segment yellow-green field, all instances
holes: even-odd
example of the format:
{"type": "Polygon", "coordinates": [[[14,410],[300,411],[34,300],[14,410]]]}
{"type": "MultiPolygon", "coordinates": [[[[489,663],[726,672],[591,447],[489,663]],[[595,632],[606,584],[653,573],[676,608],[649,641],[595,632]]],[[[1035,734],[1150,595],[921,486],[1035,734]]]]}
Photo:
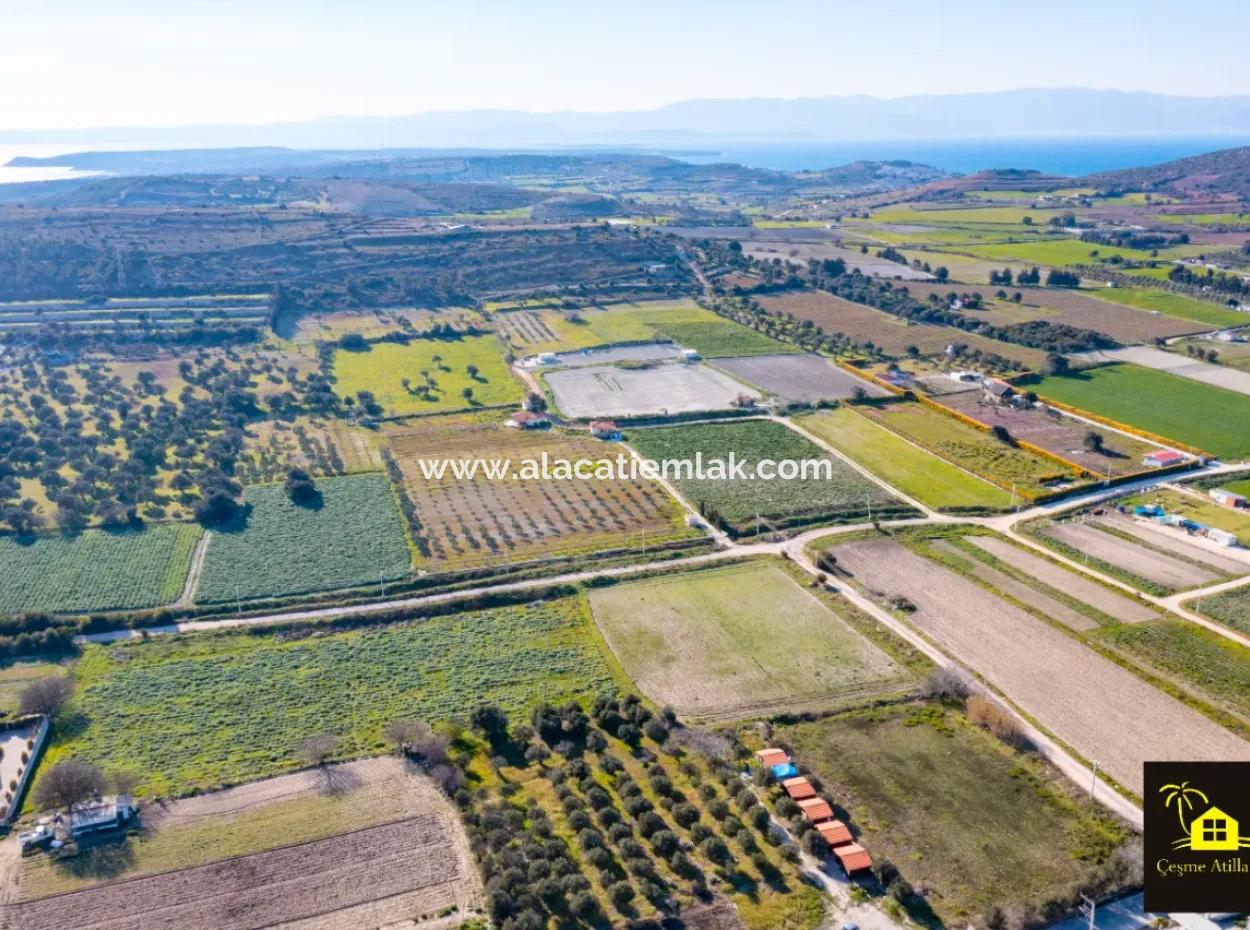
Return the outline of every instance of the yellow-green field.
{"type": "Polygon", "coordinates": [[[405,344],[386,342],[373,344],[365,351],[336,349],[333,366],[337,393],[344,398],[356,396],[359,391],[371,392],[384,409],[385,416],[437,413],[480,407],[519,403],[523,397],[522,387],[513,377],[504,361],[500,343],[493,334],[444,339],[415,339],[405,344]],[[468,366],[475,366],[476,372],[471,374],[468,366]],[[465,390],[472,392],[466,399],[465,390]]]}

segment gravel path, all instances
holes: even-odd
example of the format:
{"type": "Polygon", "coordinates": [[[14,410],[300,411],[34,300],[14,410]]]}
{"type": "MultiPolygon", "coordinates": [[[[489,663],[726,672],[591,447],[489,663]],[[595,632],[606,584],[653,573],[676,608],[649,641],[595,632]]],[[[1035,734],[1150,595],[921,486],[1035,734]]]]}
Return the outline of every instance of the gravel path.
{"type": "Polygon", "coordinates": [[[1005,602],[971,582],[887,539],[844,544],[833,551],[855,582],[879,596],[904,595],[918,608],[908,617],[910,623],[1009,696],[1022,709],[1086,759],[1097,760],[1113,778],[1140,796],[1144,760],[1250,760],[1250,744],[1060,631],[1005,602]]]}

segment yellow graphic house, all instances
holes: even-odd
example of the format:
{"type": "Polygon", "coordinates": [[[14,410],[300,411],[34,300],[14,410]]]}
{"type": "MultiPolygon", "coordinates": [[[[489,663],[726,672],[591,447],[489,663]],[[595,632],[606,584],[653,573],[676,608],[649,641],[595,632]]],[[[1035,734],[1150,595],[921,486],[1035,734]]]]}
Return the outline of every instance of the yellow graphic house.
{"type": "Polygon", "coordinates": [[[1218,808],[1213,806],[1191,821],[1189,832],[1190,843],[1189,848],[1195,851],[1208,851],[1212,852],[1235,851],[1240,848],[1239,825],[1237,820],[1228,815],[1218,808]]]}

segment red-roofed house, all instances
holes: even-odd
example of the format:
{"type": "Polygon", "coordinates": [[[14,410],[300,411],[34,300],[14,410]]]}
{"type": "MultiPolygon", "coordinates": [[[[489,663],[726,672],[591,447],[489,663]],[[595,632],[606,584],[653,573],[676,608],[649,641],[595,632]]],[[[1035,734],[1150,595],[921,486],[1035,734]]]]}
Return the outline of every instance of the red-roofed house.
{"type": "Polygon", "coordinates": [[[590,433],[596,438],[604,440],[618,440],[622,438],[622,434],[619,428],[615,422],[610,420],[597,420],[590,422],[589,427],[590,433]]]}
{"type": "Polygon", "coordinates": [[[812,798],[816,796],[815,790],[808,780],[804,777],[798,777],[785,780],[781,784],[791,799],[798,800],[802,800],[812,798]]]}
{"type": "Polygon", "coordinates": [[[513,414],[506,423],[507,426],[520,429],[531,429],[542,428],[550,425],[550,418],[544,413],[538,413],[525,410],[521,410],[513,414]]]}
{"type": "Polygon", "coordinates": [[[789,755],[783,750],[779,748],[767,748],[757,752],[756,755],[762,765],[770,768],[775,765],[782,765],[787,764],[791,761],[789,755]]]}
{"type": "Polygon", "coordinates": [[[833,818],[833,811],[827,802],[819,798],[812,798],[796,802],[807,819],[814,824],[833,818]]]}
{"type": "Polygon", "coordinates": [[[1148,467],[1165,467],[1177,465],[1187,461],[1189,457],[1175,450],[1169,449],[1162,449],[1144,456],[1143,463],[1148,467]]]}
{"type": "Polygon", "coordinates": [[[816,825],[816,829],[823,839],[832,847],[838,847],[854,842],[853,836],[846,824],[839,820],[829,820],[816,825]]]}
{"type": "Polygon", "coordinates": [[[845,873],[849,876],[872,868],[872,859],[866,849],[855,843],[833,848],[833,853],[838,859],[845,873]]]}

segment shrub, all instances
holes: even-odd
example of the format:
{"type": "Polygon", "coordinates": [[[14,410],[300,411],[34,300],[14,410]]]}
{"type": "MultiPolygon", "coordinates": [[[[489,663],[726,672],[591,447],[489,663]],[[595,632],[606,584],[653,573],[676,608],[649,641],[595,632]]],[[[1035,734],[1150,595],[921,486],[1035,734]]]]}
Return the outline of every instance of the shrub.
{"type": "Polygon", "coordinates": [[[1026,742],[1023,732],[1013,715],[1003,707],[984,695],[973,695],[968,698],[966,707],[969,719],[975,724],[987,730],[1006,744],[1018,747],[1026,742]]]}

